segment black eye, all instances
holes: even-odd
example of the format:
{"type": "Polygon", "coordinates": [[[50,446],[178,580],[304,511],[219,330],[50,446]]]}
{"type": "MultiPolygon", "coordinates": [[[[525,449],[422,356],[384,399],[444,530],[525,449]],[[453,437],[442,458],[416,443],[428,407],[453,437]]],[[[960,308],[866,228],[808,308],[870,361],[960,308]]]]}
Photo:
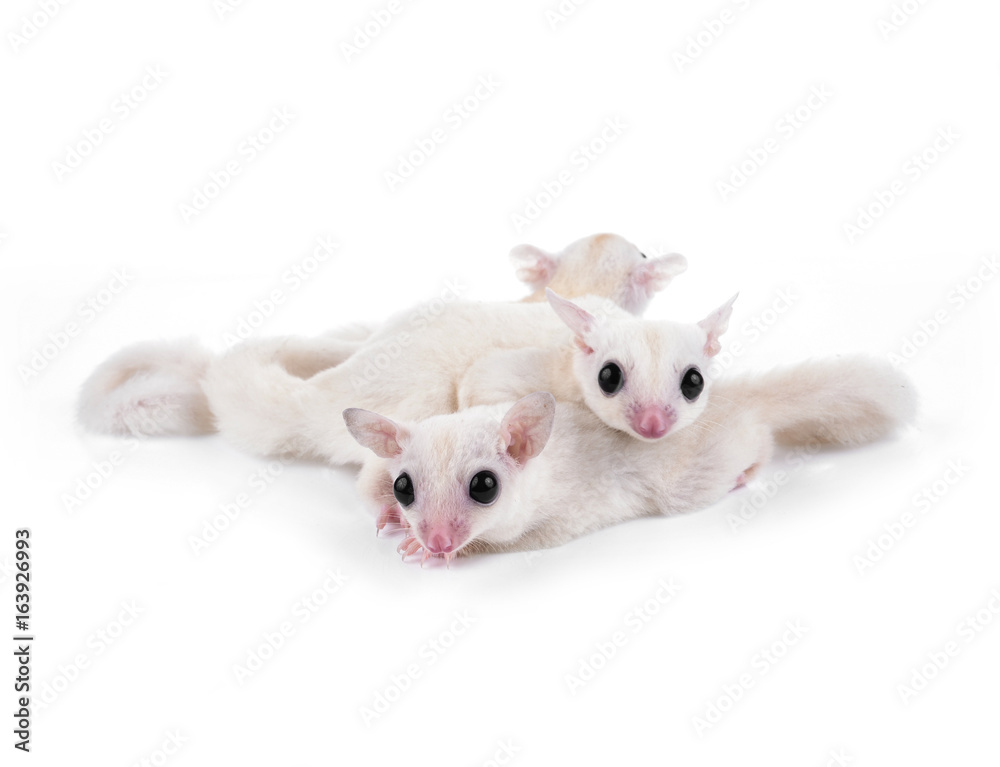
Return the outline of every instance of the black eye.
{"type": "Polygon", "coordinates": [[[415,495],[412,481],[408,474],[404,472],[398,476],[393,485],[393,493],[395,498],[402,506],[406,507],[413,503],[415,495]]]}
{"type": "Polygon", "coordinates": [[[700,372],[697,368],[693,367],[687,370],[684,374],[681,381],[681,391],[686,400],[693,402],[698,398],[704,387],[704,379],[700,372]]]}
{"type": "Polygon", "coordinates": [[[483,505],[487,505],[493,502],[499,496],[499,483],[494,473],[485,470],[477,473],[472,479],[469,486],[469,496],[475,502],[483,505]]]}
{"type": "Polygon", "coordinates": [[[598,382],[601,389],[608,395],[614,395],[618,393],[624,384],[624,375],[619,366],[612,362],[608,362],[601,369],[598,376],[598,382]]]}

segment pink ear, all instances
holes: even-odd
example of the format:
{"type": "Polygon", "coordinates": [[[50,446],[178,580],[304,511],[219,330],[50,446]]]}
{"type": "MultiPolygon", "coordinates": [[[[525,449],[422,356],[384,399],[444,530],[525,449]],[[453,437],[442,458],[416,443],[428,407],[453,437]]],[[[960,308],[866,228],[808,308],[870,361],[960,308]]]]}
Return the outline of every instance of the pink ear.
{"type": "Polygon", "coordinates": [[[385,417],[369,411],[357,408],[348,408],[342,414],[349,431],[359,444],[371,450],[381,458],[390,458],[398,456],[402,451],[402,446],[409,437],[407,430],[385,417]]]}
{"type": "Polygon", "coordinates": [[[674,277],[684,272],[687,268],[687,262],[684,256],[675,253],[644,260],[633,268],[628,277],[628,283],[624,291],[623,308],[635,314],[641,314],[652,297],[667,286],[674,277]]]}
{"type": "Polygon", "coordinates": [[[540,289],[550,282],[554,276],[558,265],[557,257],[529,244],[521,244],[513,248],[510,252],[509,257],[516,269],[516,277],[534,290],[540,289]]]}
{"type": "Polygon", "coordinates": [[[738,296],[738,293],[714,311],[704,319],[697,323],[707,334],[704,350],[705,356],[714,356],[721,351],[720,337],[727,330],[732,311],[733,305],[738,296]]]}
{"type": "Polygon", "coordinates": [[[643,288],[650,297],[667,286],[673,278],[686,271],[688,264],[685,256],[675,253],[648,259],[634,268],[631,277],[634,284],[638,287],[643,288]]]}
{"type": "Polygon", "coordinates": [[[593,349],[586,343],[586,337],[596,329],[597,322],[595,317],[574,303],[560,296],[550,289],[546,289],[546,296],[550,305],[563,321],[576,334],[575,343],[586,353],[592,353],[593,349]]]}
{"type": "Polygon", "coordinates": [[[536,392],[521,399],[513,405],[504,417],[501,426],[501,437],[506,447],[507,452],[518,464],[523,465],[542,451],[550,436],[555,416],[555,398],[547,392],[536,392]]]}

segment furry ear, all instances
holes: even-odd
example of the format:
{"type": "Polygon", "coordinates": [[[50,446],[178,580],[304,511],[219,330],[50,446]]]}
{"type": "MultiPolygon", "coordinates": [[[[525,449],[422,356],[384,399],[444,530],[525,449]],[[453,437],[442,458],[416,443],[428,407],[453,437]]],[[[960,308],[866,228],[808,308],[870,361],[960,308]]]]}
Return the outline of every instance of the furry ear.
{"type": "Polygon", "coordinates": [[[382,458],[390,458],[398,456],[402,451],[402,446],[409,437],[407,430],[389,419],[370,411],[357,408],[350,408],[343,411],[343,417],[349,431],[358,443],[371,450],[378,456],[382,458]]]}
{"type": "Polygon", "coordinates": [[[516,270],[516,278],[525,283],[533,290],[537,290],[549,283],[554,276],[558,265],[558,257],[532,245],[528,244],[522,244],[514,247],[510,252],[509,257],[516,270]]]}
{"type": "Polygon", "coordinates": [[[546,292],[547,300],[559,317],[576,334],[575,343],[585,352],[589,354],[594,351],[586,342],[586,336],[593,332],[597,326],[597,321],[594,316],[574,303],[560,296],[547,287],[546,292]]]}
{"type": "Polygon", "coordinates": [[[501,438],[508,454],[522,467],[526,462],[540,453],[549,439],[555,418],[555,399],[549,392],[535,392],[517,401],[504,416],[501,425],[501,438]]]}
{"type": "Polygon", "coordinates": [[[707,357],[715,356],[721,349],[720,338],[727,329],[732,312],[733,305],[739,294],[738,293],[704,319],[697,323],[707,334],[704,351],[707,357]]]}
{"type": "Polygon", "coordinates": [[[644,295],[647,299],[666,287],[671,281],[675,277],[686,271],[688,264],[685,256],[675,253],[665,255],[647,259],[633,268],[629,278],[634,289],[644,295]]]}

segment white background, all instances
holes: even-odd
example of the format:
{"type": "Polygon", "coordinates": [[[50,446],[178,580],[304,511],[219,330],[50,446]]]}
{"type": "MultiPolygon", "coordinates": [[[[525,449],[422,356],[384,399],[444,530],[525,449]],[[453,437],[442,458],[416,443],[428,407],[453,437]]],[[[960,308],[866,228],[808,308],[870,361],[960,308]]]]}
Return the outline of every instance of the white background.
{"type": "MultiPolygon", "coordinates": [[[[247,2],[222,15],[212,3],[69,2],[47,19],[44,3],[15,0],[2,10],[0,249],[3,273],[5,487],[0,610],[9,642],[14,528],[32,528],[36,698],[49,689],[56,699],[33,715],[32,764],[161,764],[168,731],[186,739],[167,764],[485,764],[510,743],[514,764],[996,764],[1000,631],[996,496],[997,285],[977,280],[983,257],[997,256],[998,68],[995,2],[910,3],[890,31],[891,2],[587,2],[553,26],[554,3],[403,1],[387,26],[348,61],[342,46],[387,3],[247,2]],[[782,454],[756,487],[695,515],[625,524],[537,556],[491,556],[425,569],[398,561],[396,538],[377,540],[347,470],[291,464],[260,494],[249,478],[269,466],[212,438],[126,442],[82,434],[73,421],[77,387],[104,357],[135,340],[196,335],[218,350],[259,300],[279,288],[285,299],[256,333],[312,333],[433,298],[455,277],[471,299],[506,300],[524,295],[505,258],[523,240],[553,249],[596,231],[617,231],[646,248],[686,253],[691,268],[651,305],[649,316],[693,320],[741,290],[727,344],[742,342],[741,369],[845,351],[900,354],[907,338],[921,346],[904,364],[923,396],[919,426],[864,450],[822,452],[799,466],[782,454]],[[384,174],[437,128],[447,139],[392,191],[384,174]],[[251,505],[199,556],[190,541],[243,492],[251,505]],[[181,209],[232,159],[241,170],[202,212],[186,221],[181,209]],[[282,274],[305,263],[322,235],[339,242],[337,253],[294,291],[282,274]],[[287,620],[295,631],[242,685],[233,671],[287,620]],[[958,653],[907,703],[898,688],[951,641],[958,653]],[[239,149],[278,108],[295,118],[252,160],[239,149]],[[725,199],[718,184],[770,138],[776,151],[725,199]],[[907,190],[856,237],[844,229],[898,179],[907,190]],[[857,558],[907,511],[914,524],[862,573],[857,558]],[[567,680],[619,631],[626,642],[581,689],[567,680]],[[303,623],[300,599],[322,588],[328,569],[349,580],[303,623]],[[120,462],[82,504],[65,500],[117,450],[120,462]],[[110,283],[113,269],[125,269],[129,284],[95,314],[79,309],[110,283]],[[626,127],[584,167],[577,159],[610,118],[626,127]],[[18,373],[73,321],[79,331],[29,377],[18,373]],[[917,175],[908,164],[948,129],[958,137],[917,175]],[[785,114],[804,106],[813,87],[832,93],[789,134],[785,114]],[[549,200],[536,198],[567,168],[573,182],[549,200]],[[662,578],[680,585],[667,605],[654,601],[662,578]],[[87,156],[68,172],[57,167],[80,142],[87,156]],[[113,129],[88,151],[86,135],[105,119],[113,129]],[[362,715],[382,694],[394,700],[373,722],[362,715]],[[419,675],[399,694],[391,682],[415,663],[419,675]],[[117,625],[123,600],[142,612],[128,627],[117,625]],[[477,105],[474,91],[481,76],[500,85],[477,105]],[[475,622],[459,637],[447,633],[461,611],[475,622]],[[470,97],[475,111],[457,125],[453,105],[470,97]],[[806,634],[783,647],[786,623],[798,621],[806,634]],[[142,93],[146,67],[166,73],[155,87],[142,93]],[[530,197],[545,209],[518,230],[530,197]],[[796,298],[783,314],[772,310],[782,289],[796,298]],[[133,110],[118,99],[135,87],[144,100],[133,110]],[[913,498],[926,490],[935,498],[925,514],[913,498]],[[753,686],[726,701],[745,673],[753,686]],[[952,292],[970,281],[970,301],[952,292]]],[[[13,664],[7,661],[1,709],[13,710],[13,664]]],[[[15,739],[5,717],[3,749],[15,739]]]]}

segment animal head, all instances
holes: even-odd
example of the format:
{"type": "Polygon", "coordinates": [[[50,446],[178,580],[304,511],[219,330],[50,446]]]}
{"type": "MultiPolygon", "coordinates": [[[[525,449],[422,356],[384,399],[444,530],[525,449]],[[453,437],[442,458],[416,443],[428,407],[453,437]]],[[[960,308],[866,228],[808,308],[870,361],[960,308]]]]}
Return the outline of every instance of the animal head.
{"type": "Polygon", "coordinates": [[[549,287],[561,295],[571,298],[593,295],[609,298],[632,314],[641,315],[654,295],[666,287],[673,278],[686,270],[687,260],[679,254],[648,257],[630,242],[616,234],[596,234],[573,242],[560,253],[549,253],[532,245],[522,244],[512,249],[510,257],[517,270],[517,277],[534,291],[529,301],[544,301],[544,288],[549,287]]]}
{"type": "Polygon", "coordinates": [[[542,451],[551,432],[555,415],[555,401],[550,393],[536,392],[517,401],[498,422],[492,408],[476,407],[452,414],[432,417],[416,424],[400,424],[370,411],[353,408],[344,411],[344,419],[353,438],[385,460],[392,484],[392,491],[402,513],[420,544],[431,554],[449,558],[466,544],[510,524],[520,508],[512,489],[524,467],[542,451]]]}
{"type": "Polygon", "coordinates": [[[574,375],[582,391],[585,404],[608,425],[644,440],[651,441],[676,432],[695,421],[705,408],[710,382],[707,376],[710,359],[721,351],[720,338],[728,326],[736,295],[698,323],[655,322],[613,313],[599,318],[549,290],[547,300],[575,335],[574,375]]]}

